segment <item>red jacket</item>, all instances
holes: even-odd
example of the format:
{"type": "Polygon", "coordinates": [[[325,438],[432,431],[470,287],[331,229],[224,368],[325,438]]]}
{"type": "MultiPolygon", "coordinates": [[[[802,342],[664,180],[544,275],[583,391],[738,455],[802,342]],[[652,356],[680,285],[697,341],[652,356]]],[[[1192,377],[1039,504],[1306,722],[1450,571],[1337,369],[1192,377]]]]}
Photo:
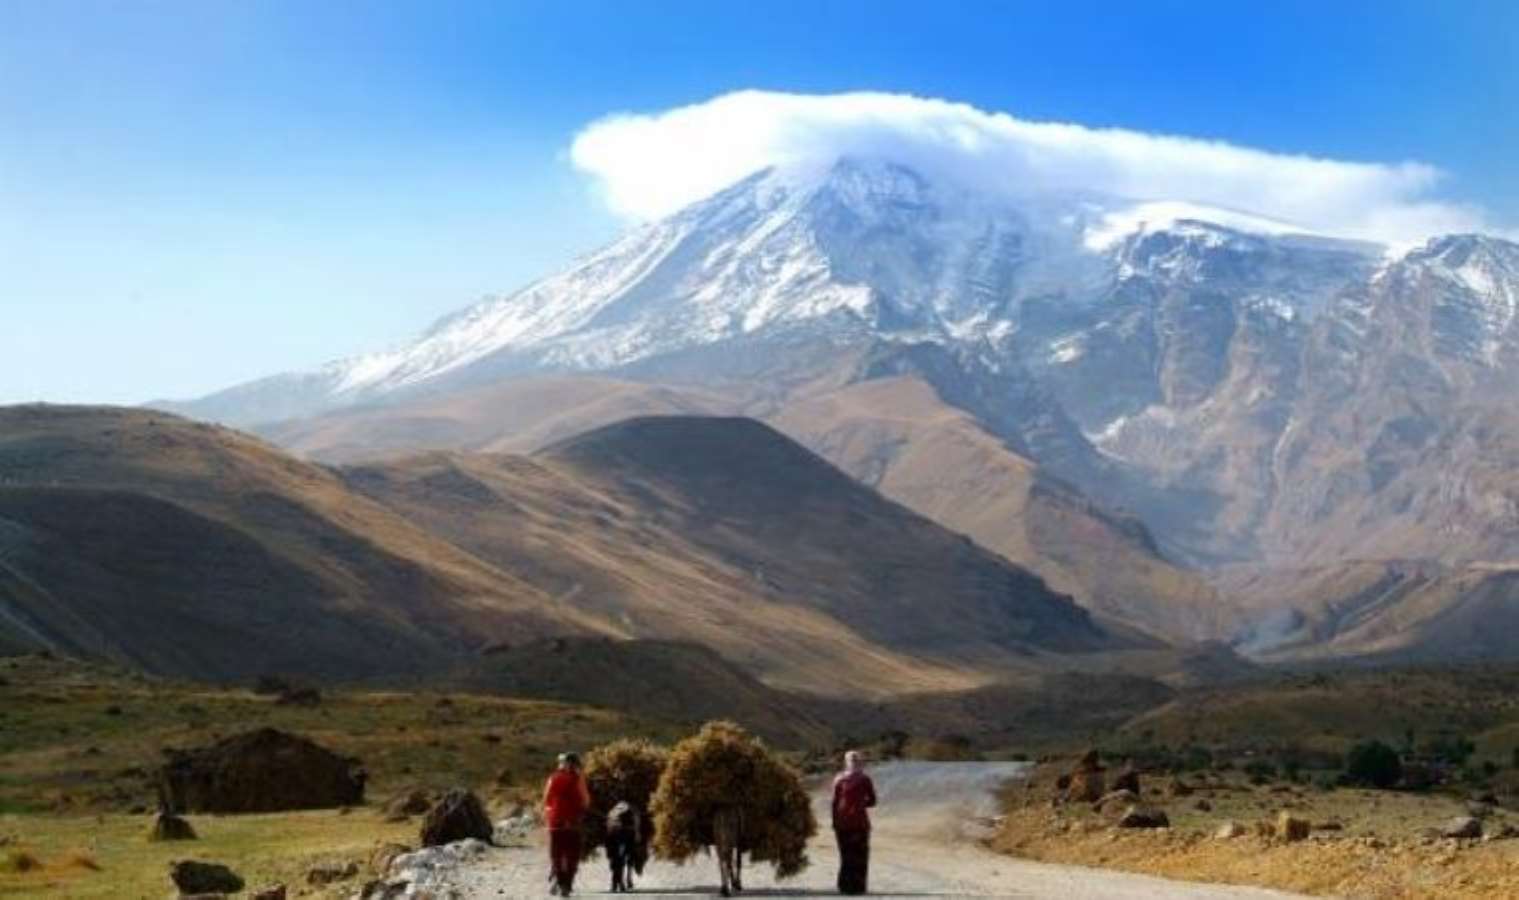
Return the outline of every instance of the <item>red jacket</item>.
{"type": "Polygon", "coordinates": [[[544,796],[544,810],[547,827],[551,830],[578,828],[582,819],[590,804],[590,796],[585,780],[575,771],[559,768],[547,779],[544,796]]]}
{"type": "Polygon", "coordinates": [[[847,831],[870,830],[871,825],[868,810],[876,805],[877,800],[872,780],[864,772],[842,773],[835,779],[833,789],[832,818],[834,830],[847,831]]]}

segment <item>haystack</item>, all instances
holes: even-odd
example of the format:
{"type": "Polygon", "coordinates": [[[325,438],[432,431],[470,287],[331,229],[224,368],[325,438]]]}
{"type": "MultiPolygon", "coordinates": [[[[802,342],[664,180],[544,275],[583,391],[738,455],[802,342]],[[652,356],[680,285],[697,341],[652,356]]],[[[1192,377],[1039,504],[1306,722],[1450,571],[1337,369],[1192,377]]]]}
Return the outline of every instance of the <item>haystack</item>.
{"type": "Polygon", "coordinates": [[[634,807],[648,820],[651,801],[670,756],[667,749],[645,740],[623,739],[592,750],[585,758],[584,774],[593,800],[585,821],[582,854],[589,859],[605,842],[607,817],[612,808],[622,801],[634,807]]]}
{"type": "Polygon", "coordinates": [[[340,807],[362,803],[366,775],[356,760],[332,752],[300,736],[265,728],[226,738],[207,748],[165,751],[168,758],[157,774],[161,801],[172,812],[245,813],[340,807]]]}
{"type": "Polygon", "coordinates": [[[737,805],[742,811],[746,829],[741,849],[750,853],[753,862],[769,862],[782,879],[799,873],[807,867],[806,843],[818,830],[809,798],[796,771],[770,753],[763,743],[732,722],[712,722],[704,726],[698,734],[675,745],[650,805],[655,827],[655,852],[660,858],[682,863],[713,842],[711,824],[718,809],[737,805]]]}

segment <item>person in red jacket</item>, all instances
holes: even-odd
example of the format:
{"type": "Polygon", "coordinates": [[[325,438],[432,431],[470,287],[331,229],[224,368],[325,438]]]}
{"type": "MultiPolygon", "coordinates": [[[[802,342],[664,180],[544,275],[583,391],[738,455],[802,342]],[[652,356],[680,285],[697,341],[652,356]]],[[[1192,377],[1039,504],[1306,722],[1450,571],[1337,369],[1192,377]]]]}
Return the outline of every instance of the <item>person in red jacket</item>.
{"type": "Polygon", "coordinates": [[[876,805],[877,800],[873,783],[869,776],[864,772],[860,754],[854,750],[845,754],[845,770],[836,777],[833,787],[832,820],[840,855],[840,867],[837,884],[840,893],[850,895],[866,894],[867,889],[871,824],[868,810],[876,805]]]}
{"type": "Polygon", "coordinates": [[[581,855],[581,825],[583,817],[590,807],[591,799],[587,783],[580,771],[580,760],[575,753],[563,753],[558,758],[558,767],[547,780],[544,795],[544,815],[549,834],[549,848],[551,867],[551,894],[567,897],[571,894],[581,855]]]}

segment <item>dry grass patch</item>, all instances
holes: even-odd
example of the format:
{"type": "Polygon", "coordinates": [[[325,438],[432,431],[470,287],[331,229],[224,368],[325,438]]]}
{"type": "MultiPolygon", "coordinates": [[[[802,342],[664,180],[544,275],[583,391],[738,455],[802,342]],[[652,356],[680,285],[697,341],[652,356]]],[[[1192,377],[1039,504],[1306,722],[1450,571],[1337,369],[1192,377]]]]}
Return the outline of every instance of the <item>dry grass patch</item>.
{"type": "MultiPolygon", "coordinates": [[[[1103,867],[1192,881],[1256,885],[1313,895],[1392,900],[1432,900],[1450,898],[1489,900],[1519,896],[1519,841],[1472,842],[1425,838],[1421,832],[1464,812],[1464,805],[1447,796],[1355,790],[1322,791],[1283,783],[1253,786],[1239,775],[1185,776],[1192,794],[1172,797],[1168,778],[1149,778],[1145,784],[1145,800],[1163,806],[1172,821],[1171,829],[1123,830],[1085,804],[1052,807],[1049,798],[1055,771],[1047,768],[1035,775],[1033,788],[1017,787],[1007,793],[1007,817],[990,844],[997,851],[1046,862],[1103,867]],[[1315,825],[1310,839],[1293,844],[1263,835],[1259,826],[1286,811],[1315,825]],[[1229,820],[1245,825],[1246,836],[1226,840],[1214,837],[1220,826],[1229,820]]],[[[1500,809],[1486,824],[1490,833],[1519,818],[1500,809]]]]}

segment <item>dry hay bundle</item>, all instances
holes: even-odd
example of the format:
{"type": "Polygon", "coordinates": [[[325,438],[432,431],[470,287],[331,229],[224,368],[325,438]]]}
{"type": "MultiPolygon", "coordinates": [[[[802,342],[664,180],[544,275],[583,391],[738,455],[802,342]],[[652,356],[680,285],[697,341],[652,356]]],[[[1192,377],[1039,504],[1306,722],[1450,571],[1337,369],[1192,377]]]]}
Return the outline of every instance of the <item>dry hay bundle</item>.
{"type": "Polygon", "coordinates": [[[629,803],[647,817],[651,800],[666,766],[670,754],[667,749],[646,740],[622,739],[592,750],[585,758],[584,773],[591,796],[591,806],[584,821],[582,853],[585,858],[592,857],[605,842],[607,815],[618,802],[629,803]]]}
{"type": "Polygon", "coordinates": [[[650,805],[655,827],[655,854],[665,859],[682,863],[713,842],[712,821],[719,808],[737,806],[742,810],[745,827],[742,849],[750,853],[752,861],[772,863],[779,878],[794,876],[807,867],[806,844],[818,831],[809,796],[795,770],[771,754],[763,743],[732,722],[712,722],[704,726],[698,734],[675,745],[650,805]]]}

